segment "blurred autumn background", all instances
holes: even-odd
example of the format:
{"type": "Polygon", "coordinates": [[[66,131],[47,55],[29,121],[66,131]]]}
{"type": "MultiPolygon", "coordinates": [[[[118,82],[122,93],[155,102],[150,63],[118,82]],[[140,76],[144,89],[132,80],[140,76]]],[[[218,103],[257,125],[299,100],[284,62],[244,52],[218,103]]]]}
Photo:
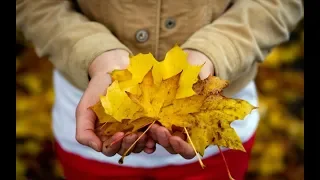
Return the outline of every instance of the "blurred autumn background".
{"type": "MultiPolygon", "coordinates": [[[[258,75],[256,79],[260,97],[260,102],[259,109],[261,113],[261,121],[257,133],[256,142],[253,151],[249,172],[246,179],[265,180],[269,179],[298,180],[304,179],[304,68],[304,27],[303,19],[297,29],[293,32],[289,42],[283,44],[273,49],[263,64],[261,64],[258,75]]],[[[17,29],[16,40],[16,141],[16,179],[20,180],[31,179],[39,179],[54,180],[63,179],[61,168],[56,160],[52,143],[51,120],[51,109],[54,99],[54,93],[52,89],[52,66],[49,61],[43,58],[38,58],[30,44],[24,40],[22,36],[17,29]]]]}

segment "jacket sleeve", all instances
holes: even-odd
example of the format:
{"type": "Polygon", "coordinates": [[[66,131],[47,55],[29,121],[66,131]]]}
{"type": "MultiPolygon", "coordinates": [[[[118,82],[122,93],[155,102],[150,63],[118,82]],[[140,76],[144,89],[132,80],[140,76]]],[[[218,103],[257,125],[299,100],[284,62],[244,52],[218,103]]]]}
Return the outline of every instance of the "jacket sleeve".
{"type": "Polygon", "coordinates": [[[216,20],[212,23],[195,32],[181,47],[185,49],[187,48],[197,50],[208,56],[213,63],[215,71],[215,75],[230,81],[234,81],[245,72],[250,69],[255,62],[262,62],[270,49],[279,44],[288,40],[291,32],[303,17],[304,13],[303,0],[236,0],[231,8],[216,20]]]}
{"type": "Polygon", "coordinates": [[[73,5],[71,1],[67,0],[16,0],[16,27],[23,33],[25,38],[32,43],[38,56],[42,57],[47,56],[54,66],[80,89],[86,89],[88,82],[88,67],[95,58],[106,51],[114,49],[122,49],[126,50],[130,53],[129,49],[122,44],[106,27],[99,23],[88,20],[85,16],[73,9],[73,5]]]}

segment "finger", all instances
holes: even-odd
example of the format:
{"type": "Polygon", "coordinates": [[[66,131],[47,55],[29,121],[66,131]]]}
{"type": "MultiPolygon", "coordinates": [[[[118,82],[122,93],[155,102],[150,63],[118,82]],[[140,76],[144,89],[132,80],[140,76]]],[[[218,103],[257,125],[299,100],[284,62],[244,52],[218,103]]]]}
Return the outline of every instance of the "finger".
{"type": "Polygon", "coordinates": [[[173,136],[169,138],[170,143],[175,152],[179,154],[186,159],[191,159],[196,155],[192,147],[187,142],[183,141],[180,137],[174,136],[173,136]]]}
{"type": "MultiPolygon", "coordinates": [[[[135,146],[135,147],[132,152],[135,153],[139,153],[144,150],[145,147],[148,139],[147,135],[144,134],[138,141],[136,145],[135,146]]],[[[138,132],[137,135],[137,137],[140,137],[142,134],[142,132],[138,132]]]]}
{"type": "Polygon", "coordinates": [[[159,144],[165,148],[168,152],[172,154],[176,154],[176,153],[172,147],[171,146],[169,142],[169,137],[171,137],[171,135],[169,131],[165,127],[161,126],[157,127],[154,131],[154,135],[155,133],[156,137],[158,144],[159,144]]]}
{"type": "Polygon", "coordinates": [[[149,136],[146,144],[146,148],[153,149],[155,146],[155,141],[150,137],[149,136]]]}
{"type": "Polygon", "coordinates": [[[164,148],[171,154],[177,154],[177,152],[174,152],[176,151],[172,148],[171,144],[170,146],[164,148]]]}
{"type": "Polygon", "coordinates": [[[214,73],[214,69],[213,64],[207,56],[202,53],[195,51],[191,51],[187,50],[186,52],[188,53],[188,58],[187,56],[188,62],[192,65],[203,65],[199,74],[200,79],[206,79],[209,75],[213,75],[214,73]]]}
{"type": "Polygon", "coordinates": [[[154,140],[150,137],[149,136],[146,144],[146,145],[144,149],[144,152],[148,154],[152,154],[156,149],[156,145],[154,140]]]}
{"type": "Polygon", "coordinates": [[[121,146],[122,142],[122,140],[118,140],[125,136],[123,132],[119,132],[115,134],[110,138],[108,139],[103,143],[103,148],[102,153],[107,156],[110,157],[115,155],[119,150],[121,146]],[[110,145],[112,142],[116,142],[114,144],[110,145]]]}
{"type": "Polygon", "coordinates": [[[144,148],[144,152],[148,154],[152,154],[154,151],[155,153],[156,147],[152,148],[146,148],[148,147],[144,148]]]}
{"type": "Polygon", "coordinates": [[[200,79],[202,80],[207,78],[208,76],[213,75],[214,71],[213,65],[211,61],[206,61],[202,68],[201,69],[200,73],[199,74],[200,79]]]}
{"type": "Polygon", "coordinates": [[[155,142],[159,142],[158,141],[156,134],[158,128],[161,127],[161,126],[157,124],[153,124],[150,129],[149,128],[148,134],[155,142]]]}
{"type": "Polygon", "coordinates": [[[99,99],[99,95],[105,94],[106,88],[110,84],[111,80],[110,76],[106,74],[105,76],[97,76],[92,78],[77,107],[76,112],[76,139],[79,143],[90,147],[99,152],[102,150],[102,143],[94,131],[97,117],[93,111],[89,107],[95,104],[99,99]]]}
{"type": "Polygon", "coordinates": [[[155,131],[154,133],[156,134],[156,138],[159,144],[166,148],[170,146],[169,139],[170,136],[171,138],[171,135],[169,131],[165,127],[161,126],[159,126],[155,131]]]}
{"type": "Polygon", "coordinates": [[[78,116],[77,114],[76,136],[76,140],[81,144],[93,148],[95,151],[100,152],[102,147],[102,143],[98,137],[95,133],[94,128],[95,115],[91,112],[84,112],[88,110],[83,110],[81,114],[80,112],[78,116]]]}
{"type": "Polygon", "coordinates": [[[155,124],[150,128],[149,132],[149,136],[156,142],[157,142],[166,149],[169,153],[173,154],[177,154],[171,146],[168,139],[171,136],[171,135],[167,129],[157,124],[155,124]],[[164,137],[165,135],[166,137],[164,137]],[[168,138],[166,138],[167,136],[168,138]]]}
{"type": "MultiPolygon", "coordinates": [[[[125,137],[122,142],[121,147],[118,153],[118,154],[123,155],[129,148],[134,142],[138,137],[137,134],[133,134],[135,133],[131,134],[125,137]]],[[[128,155],[131,153],[129,152],[127,155],[128,155]]],[[[134,148],[133,146],[132,150],[134,148]]]]}
{"type": "Polygon", "coordinates": [[[100,120],[96,119],[95,128],[95,133],[101,140],[101,137],[106,135],[105,133],[105,129],[106,130],[108,126],[104,123],[99,123],[99,121],[100,120]]]}
{"type": "MultiPolygon", "coordinates": [[[[172,136],[176,136],[182,138],[180,139],[185,140],[185,138],[186,138],[184,134],[179,131],[177,131],[173,133],[172,136]]],[[[177,154],[177,153],[173,148],[170,143],[170,141],[168,147],[165,147],[165,148],[169,153],[173,154],[177,154]]]]}

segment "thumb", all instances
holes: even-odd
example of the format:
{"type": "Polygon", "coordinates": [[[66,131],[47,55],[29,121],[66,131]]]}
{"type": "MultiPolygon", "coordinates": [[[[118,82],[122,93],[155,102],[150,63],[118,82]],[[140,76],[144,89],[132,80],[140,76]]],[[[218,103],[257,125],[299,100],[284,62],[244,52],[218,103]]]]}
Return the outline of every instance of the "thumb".
{"type": "Polygon", "coordinates": [[[203,80],[207,78],[209,76],[214,74],[214,72],[213,63],[209,60],[205,61],[205,62],[199,74],[200,79],[203,80]]]}
{"type": "Polygon", "coordinates": [[[94,77],[90,80],[88,87],[84,93],[78,105],[76,112],[76,139],[80,144],[88,146],[99,152],[102,150],[102,142],[95,133],[95,126],[97,118],[95,114],[89,107],[95,105],[99,100],[99,95],[105,95],[106,89],[111,83],[111,77],[107,74],[102,74],[94,77]]]}
{"type": "Polygon", "coordinates": [[[201,80],[206,79],[209,75],[213,75],[214,73],[214,69],[212,61],[205,55],[202,53],[198,51],[188,50],[184,50],[186,51],[188,55],[187,58],[188,62],[192,65],[203,65],[203,66],[199,74],[199,76],[201,80]]]}

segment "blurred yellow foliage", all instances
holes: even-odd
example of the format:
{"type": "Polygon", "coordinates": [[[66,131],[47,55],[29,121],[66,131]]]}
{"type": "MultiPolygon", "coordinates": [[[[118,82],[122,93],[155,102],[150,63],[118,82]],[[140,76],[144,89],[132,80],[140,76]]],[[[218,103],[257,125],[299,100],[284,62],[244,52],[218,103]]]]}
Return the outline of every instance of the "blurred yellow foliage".
{"type": "Polygon", "coordinates": [[[263,66],[267,66],[269,67],[276,68],[283,64],[289,64],[293,62],[298,58],[296,57],[302,57],[303,55],[301,44],[296,43],[285,46],[281,46],[274,48],[271,52],[266,58],[264,64],[263,62],[263,66]]]}
{"type": "MultiPolygon", "coordinates": [[[[22,180],[27,179],[26,174],[30,169],[41,172],[43,170],[35,170],[33,169],[39,165],[33,165],[29,168],[30,164],[37,163],[35,160],[39,154],[41,154],[43,150],[43,142],[47,141],[52,139],[51,122],[51,111],[54,99],[54,93],[52,87],[52,66],[50,62],[45,59],[39,59],[32,48],[25,48],[20,55],[16,57],[16,131],[17,145],[17,149],[16,153],[17,157],[16,165],[17,169],[16,173],[17,179],[22,180]],[[33,161],[28,161],[29,158],[34,159],[33,161]],[[22,139],[23,143],[20,143],[22,139]]],[[[59,174],[53,173],[58,177],[59,177],[59,174]]],[[[56,162],[53,166],[58,166],[56,162]]],[[[38,179],[35,177],[30,179],[38,179]]]]}
{"type": "Polygon", "coordinates": [[[24,180],[28,178],[25,177],[26,168],[27,168],[24,162],[18,157],[16,157],[16,179],[20,180],[24,180]]]}
{"type": "Polygon", "coordinates": [[[256,79],[257,87],[259,91],[259,109],[261,117],[260,123],[257,132],[256,141],[252,153],[252,158],[250,163],[249,174],[259,174],[252,179],[280,179],[287,179],[294,180],[303,179],[303,161],[304,139],[304,106],[303,102],[304,98],[304,74],[303,69],[290,68],[291,65],[304,60],[304,31],[301,29],[297,32],[299,37],[298,39],[274,48],[261,65],[256,79]]]}

